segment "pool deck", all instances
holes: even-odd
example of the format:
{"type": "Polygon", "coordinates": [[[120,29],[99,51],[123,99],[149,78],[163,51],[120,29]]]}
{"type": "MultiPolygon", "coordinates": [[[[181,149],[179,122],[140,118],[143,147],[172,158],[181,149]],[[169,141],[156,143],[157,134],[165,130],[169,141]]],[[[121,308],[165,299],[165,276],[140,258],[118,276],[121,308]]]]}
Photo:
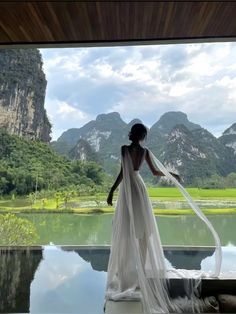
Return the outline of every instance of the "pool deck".
{"type": "Polygon", "coordinates": [[[105,314],[128,314],[126,313],[133,314],[139,314],[143,313],[141,301],[132,301],[127,302],[123,301],[115,302],[111,301],[107,301],[106,303],[106,307],[105,314]]]}

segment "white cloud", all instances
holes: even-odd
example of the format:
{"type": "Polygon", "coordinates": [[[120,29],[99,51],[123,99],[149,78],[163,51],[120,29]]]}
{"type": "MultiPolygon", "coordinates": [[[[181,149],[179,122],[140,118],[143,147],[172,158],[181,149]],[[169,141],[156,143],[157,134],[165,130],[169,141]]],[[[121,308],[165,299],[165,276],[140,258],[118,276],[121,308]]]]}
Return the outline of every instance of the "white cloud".
{"type": "Polygon", "coordinates": [[[63,61],[67,58],[64,56],[56,56],[52,58],[48,58],[43,60],[45,62],[43,63],[44,71],[45,71],[47,76],[51,75],[50,74],[50,71],[54,70],[55,67],[59,67],[61,63],[62,65],[63,63],[63,61]]]}
{"type": "Polygon", "coordinates": [[[186,52],[189,54],[193,54],[191,53],[196,52],[200,50],[202,46],[201,44],[188,44],[190,45],[186,45],[186,52]]]}
{"type": "Polygon", "coordinates": [[[234,77],[232,78],[226,75],[227,76],[224,76],[215,82],[215,85],[221,86],[231,89],[235,89],[236,87],[236,77],[234,77]]]}
{"type": "Polygon", "coordinates": [[[183,69],[183,71],[185,71],[191,75],[207,76],[211,76],[213,75],[219,70],[220,66],[220,65],[214,62],[212,62],[211,56],[205,52],[201,52],[192,59],[191,60],[186,68],[183,69]]]}
{"type": "Polygon", "coordinates": [[[82,111],[77,108],[70,105],[67,102],[63,101],[59,101],[58,99],[54,99],[46,98],[45,106],[51,122],[53,126],[54,129],[52,141],[56,139],[60,136],[62,132],[70,128],[72,128],[77,127],[77,128],[81,127],[92,119],[92,116],[82,111]]]}
{"type": "Polygon", "coordinates": [[[148,125],[152,124],[165,112],[170,110],[183,111],[189,115],[193,122],[199,123],[217,135],[236,120],[236,62],[235,58],[236,50],[236,43],[211,43],[209,44],[194,44],[128,47],[55,49],[42,49],[45,70],[48,82],[46,103],[46,107],[54,126],[54,137],[59,131],[73,127],[80,127],[101,112],[119,111],[125,121],[138,117],[148,125]]]}
{"type": "Polygon", "coordinates": [[[182,96],[188,93],[189,93],[194,90],[194,87],[191,87],[187,86],[187,84],[183,82],[177,82],[177,83],[172,85],[170,89],[169,95],[173,97],[177,97],[182,96]]]}
{"type": "Polygon", "coordinates": [[[111,65],[107,63],[99,63],[94,66],[94,70],[96,71],[98,76],[100,76],[100,78],[112,78],[114,76],[115,72],[113,70],[111,65]]]}

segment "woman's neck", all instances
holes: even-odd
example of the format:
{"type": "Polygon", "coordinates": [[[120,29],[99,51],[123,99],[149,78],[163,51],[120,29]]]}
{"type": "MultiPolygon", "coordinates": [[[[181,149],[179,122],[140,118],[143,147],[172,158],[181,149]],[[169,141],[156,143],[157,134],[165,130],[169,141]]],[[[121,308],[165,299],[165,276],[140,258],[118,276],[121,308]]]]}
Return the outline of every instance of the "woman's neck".
{"type": "Polygon", "coordinates": [[[139,141],[135,142],[137,141],[134,142],[134,141],[129,145],[132,146],[140,146],[140,142],[139,141]]]}

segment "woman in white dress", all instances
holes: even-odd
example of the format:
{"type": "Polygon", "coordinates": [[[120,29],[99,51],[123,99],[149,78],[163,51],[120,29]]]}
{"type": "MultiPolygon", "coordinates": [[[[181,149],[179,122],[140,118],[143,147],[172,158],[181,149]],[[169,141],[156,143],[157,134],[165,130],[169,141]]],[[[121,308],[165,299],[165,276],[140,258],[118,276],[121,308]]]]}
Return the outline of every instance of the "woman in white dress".
{"type": "MultiPolygon", "coordinates": [[[[136,124],[130,129],[129,138],[132,143],[128,146],[121,146],[121,170],[114,184],[111,189],[107,199],[107,204],[112,205],[113,193],[119,185],[119,193],[115,212],[112,223],[113,227],[112,230],[111,251],[108,266],[106,294],[105,298],[113,301],[141,299],[143,307],[144,313],[152,313],[181,312],[183,307],[183,300],[174,302],[169,297],[167,273],[163,251],[157,226],[152,207],[145,184],[138,171],[145,160],[154,176],[165,176],[179,187],[193,209],[197,214],[208,226],[212,232],[215,239],[217,250],[216,255],[217,259],[215,275],[219,274],[221,259],[221,248],[218,236],[210,223],[190,197],[179,182],[180,178],[178,174],[168,172],[165,168],[148,149],[141,146],[140,144],[145,138],[147,134],[147,128],[142,124],[136,124]]],[[[191,293],[196,290],[193,286],[191,293]]],[[[186,275],[182,272],[183,277],[186,275]]]]}

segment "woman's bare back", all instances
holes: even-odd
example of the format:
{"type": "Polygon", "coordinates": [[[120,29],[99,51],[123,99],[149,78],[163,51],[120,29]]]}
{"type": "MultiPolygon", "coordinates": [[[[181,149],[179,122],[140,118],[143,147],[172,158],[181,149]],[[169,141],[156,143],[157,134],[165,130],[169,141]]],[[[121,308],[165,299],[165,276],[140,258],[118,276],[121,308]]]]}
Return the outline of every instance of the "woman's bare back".
{"type": "Polygon", "coordinates": [[[139,145],[132,145],[132,144],[128,146],[123,146],[122,149],[122,154],[126,153],[125,152],[125,150],[126,148],[128,152],[132,161],[134,171],[138,171],[140,168],[145,158],[146,149],[139,145]]]}

